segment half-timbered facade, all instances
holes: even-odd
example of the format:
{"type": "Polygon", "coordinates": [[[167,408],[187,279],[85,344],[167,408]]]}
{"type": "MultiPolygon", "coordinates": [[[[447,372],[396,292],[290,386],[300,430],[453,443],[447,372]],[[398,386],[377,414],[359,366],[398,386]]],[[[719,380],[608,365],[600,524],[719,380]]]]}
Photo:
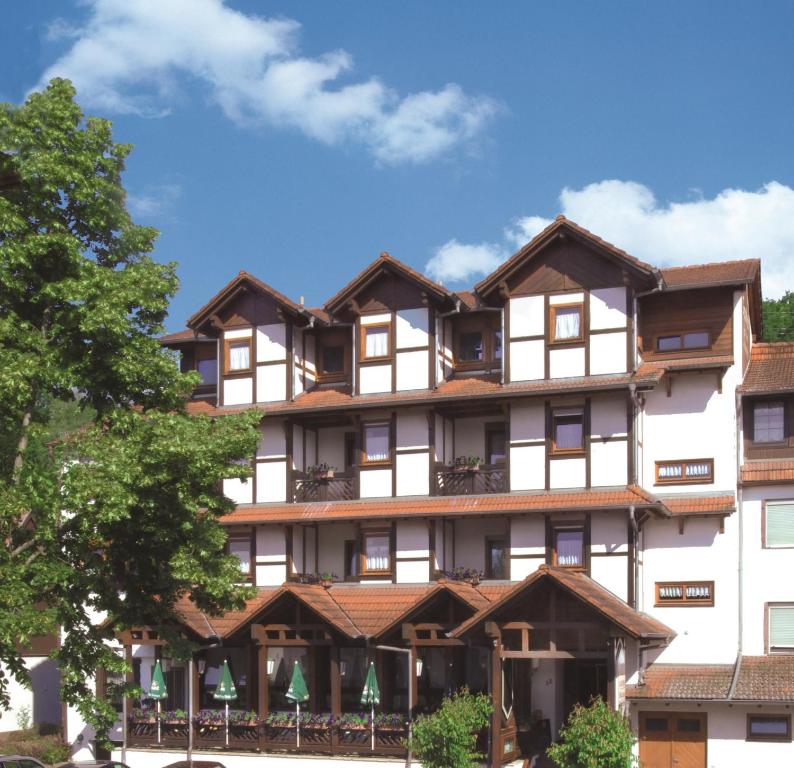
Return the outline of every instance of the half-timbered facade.
{"type": "MultiPolygon", "coordinates": [[[[169,721],[160,722],[160,746],[151,712],[128,703],[118,740],[153,768],[173,760],[166,747],[199,752],[222,745],[212,694],[224,659],[232,668],[239,694],[227,763],[242,766],[247,752],[262,751],[269,765],[296,764],[304,753],[404,759],[408,723],[463,683],[494,696],[494,719],[480,741],[492,767],[541,754],[557,734],[572,706],[598,694],[631,716],[644,766],[691,768],[794,757],[789,706],[794,702],[794,594],[790,579],[794,525],[794,346],[756,343],[761,327],[760,265],[757,260],[663,269],[642,262],[562,217],[469,291],[452,292],[384,253],[319,308],[306,307],[242,271],[188,320],[188,330],[164,337],[185,370],[197,370],[203,379],[187,409],[218,416],[246,408],[261,408],[261,435],[249,479],[226,481],[224,491],[237,505],[226,518],[229,551],[240,558],[241,580],[257,586],[257,596],[237,615],[205,616],[185,602],[183,632],[200,648],[191,664],[169,664],[169,721]],[[360,692],[369,661],[374,662],[382,690],[374,747],[358,713],[360,692]],[[285,693],[294,663],[302,666],[311,693],[300,745],[285,693]]],[[[119,639],[144,689],[162,651],[156,632],[145,628],[119,639]]]]}

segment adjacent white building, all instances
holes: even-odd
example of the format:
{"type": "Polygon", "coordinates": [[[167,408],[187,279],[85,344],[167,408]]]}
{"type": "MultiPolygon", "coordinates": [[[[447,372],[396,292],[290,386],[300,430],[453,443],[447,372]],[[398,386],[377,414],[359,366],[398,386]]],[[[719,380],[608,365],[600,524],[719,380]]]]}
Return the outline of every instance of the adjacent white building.
{"type": "MultiPolygon", "coordinates": [[[[761,329],[760,264],[755,260],[661,270],[644,263],[561,217],[469,292],[451,292],[384,253],[317,310],[297,304],[249,274],[241,273],[189,319],[189,330],[164,338],[203,379],[188,409],[217,416],[254,406],[262,408],[261,437],[249,481],[227,481],[224,491],[238,506],[226,519],[230,551],[240,558],[242,578],[259,589],[245,611],[221,617],[205,616],[185,602],[184,633],[199,645],[193,665],[168,665],[169,700],[158,747],[149,711],[134,713],[123,737],[136,760],[156,768],[174,760],[168,749],[212,750],[223,737],[209,712],[223,659],[229,662],[239,690],[238,709],[255,713],[234,723],[227,763],[301,764],[317,754],[404,759],[404,722],[462,684],[491,693],[497,705],[484,747],[493,766],[537,756],[554,739],[572,706],[599,694],[629,715],[639,737],[639,758],[646,768],[715,768],[751,762],[779,766],[794,761],[790,708],[794,702],[794,399],[794,345],[755,343],[761,329]],[[382,690],[375,751],[354,720],[368,662],[375,662],[382,690]],[[311,690],[301,748],[285,695],[294,662],[300,663],[311,690]]],[[[143,688],[162,649],[152,627],[120,637],[143,688]]],[[[70,718],[69,739],[75,740],[81,725],[70,718]]]]}

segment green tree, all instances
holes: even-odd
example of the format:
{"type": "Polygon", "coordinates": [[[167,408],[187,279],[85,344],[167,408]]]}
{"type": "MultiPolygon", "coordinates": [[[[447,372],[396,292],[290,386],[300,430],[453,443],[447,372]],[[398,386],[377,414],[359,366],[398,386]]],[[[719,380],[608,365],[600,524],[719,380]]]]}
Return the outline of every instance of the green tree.
{"type": "Polygon", "coordinates": [[[413,737],[411,747],[424,768],[470,768],[479,765],[479,761],[483,756],[476,751],[478,734],[488,725],[493,706],[489,696],[482,694],[471,694],[467,688],[463,688],[451,697],[445,698],[440,708],[432,714],[420,716],[413,725],[413,737]]]}
{"type": "Polygon", "coordinates": [[[54,79],[45,91],[32,94],[22,106],[0,105],[0,578],[0,705],[8,706],[9,675],[23,682],[28,678],[18,648],[36,635],[63,628],[64,640],[55,654],[62,673],[62,695],[102,732],[116,717],[109,706],[95,698],[89,679],[99,667],[121,672],[125,664],[105,644],[116,630],[143,624],[159,627],[178,652],[174,603],[189,592],[201,608],[213,612],[240,606],[246,593],[233,585],[239,575],[234,559],[223,554],[225,535],[218,519],[233,506],[219,491],[223,478],[248,476],[246,461],[255,449],[259,415],[251,412],[217,419],[188,417],[182,405],[198,377],[179,373],[172,356],[157,343],[169,301],[177,287],[174,264],[158,264],[150,256],[157,232],[134,224],[127,211],[121,177],[130,146],[113,143],[109,121],[83,117],[70,82],[54,79]]]}
{"type": "Polygon", "coordinates": [[[770,342],[779,341],[789,341],[794,340],[794,293],[787,291],[780,300],[767,299],[763,300],[763,331],[764,341],[770,342]]]}
{"type": "Polygon", "coordinates": [[[547,754],[561,768],[632,768],[636,763],[633,752],[635,738],[627,719],[623,715],[609,707],[601,698],[597,697],[591,700],[588,706],[576,705],[570,714],[566,723],[561,730],[558,742],[548,748],[547,754]]]}

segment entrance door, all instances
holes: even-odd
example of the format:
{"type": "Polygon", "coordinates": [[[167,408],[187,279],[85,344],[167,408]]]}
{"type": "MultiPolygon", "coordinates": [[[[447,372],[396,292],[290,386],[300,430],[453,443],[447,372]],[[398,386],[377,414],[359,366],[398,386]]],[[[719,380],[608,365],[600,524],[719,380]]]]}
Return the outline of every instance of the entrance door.
{"type": "Polygon", "coordinates": [[[652,712],[641,712],[640,717],[640,765],[644,768],[706,768],[706,715],[702,713],[652,712]]]}

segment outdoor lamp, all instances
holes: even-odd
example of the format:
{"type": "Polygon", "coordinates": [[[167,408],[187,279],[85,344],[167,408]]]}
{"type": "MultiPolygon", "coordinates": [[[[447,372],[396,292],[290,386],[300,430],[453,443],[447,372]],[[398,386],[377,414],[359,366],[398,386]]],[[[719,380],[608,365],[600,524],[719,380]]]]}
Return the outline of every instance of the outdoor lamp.
{"type": "Polygon", "coordinates": [[[340,674],[342,677],[346,676],[347,668],[347,661],[345,660],[340,660],[339,666],[340,674]]]}
{"type": "Polygon", "coordinates": [[[274,674],[275,668],[275,658],[271,657],[268,657],[266,666],[267,672],[268,677],[274,674]]]}
{"type": "Polygon", "coordinates": [[[424,663],[423,664],[423,659],[417,656],[416,661],[416,673],[417,677],[421,677],[423,669],[424,663]]]}
{"type": "Polygon", "coordinates": [[[199,675],[203,675],[206,669],[206,659],[202,657],[197,660],[197,669],[199,675]]]}

